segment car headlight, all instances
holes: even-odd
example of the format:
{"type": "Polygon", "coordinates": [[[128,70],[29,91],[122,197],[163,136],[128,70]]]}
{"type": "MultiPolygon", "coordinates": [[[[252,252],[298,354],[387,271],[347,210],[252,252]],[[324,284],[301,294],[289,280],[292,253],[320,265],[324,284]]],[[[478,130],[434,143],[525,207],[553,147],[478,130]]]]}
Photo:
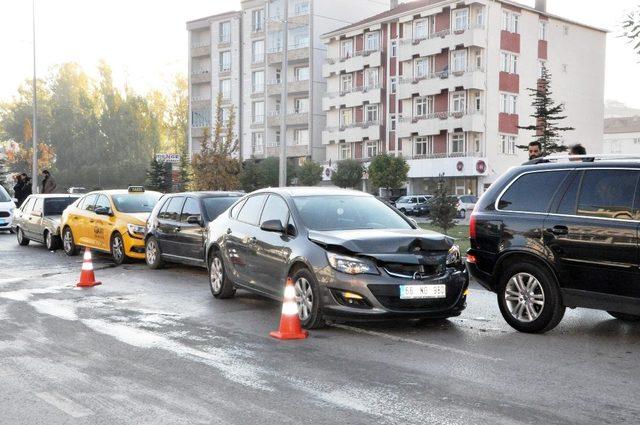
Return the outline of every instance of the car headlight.
{"type": "Polygon", "coordinates": [[[327,252],[327,259],[332,268],[343,273],[355,275],[358,274],[379,274],[378,270],[374,264],[365,260],[329,252],[327,252]]]}
{"type": "Polygon", "coordinates": [[[453,245],[448,252],[446,260],[446,265],[449,266],[455,265],[460,263],[461,261],[461,256],[459,247],[457,245],[453,245]]]}
{"type": "Polygon", "coordinates": [[[132,224],[127,224],[128,233],[133,237],[138,238],[142,238],[144,235],[146,230],[145,226],[143,226],[132,224]]]}

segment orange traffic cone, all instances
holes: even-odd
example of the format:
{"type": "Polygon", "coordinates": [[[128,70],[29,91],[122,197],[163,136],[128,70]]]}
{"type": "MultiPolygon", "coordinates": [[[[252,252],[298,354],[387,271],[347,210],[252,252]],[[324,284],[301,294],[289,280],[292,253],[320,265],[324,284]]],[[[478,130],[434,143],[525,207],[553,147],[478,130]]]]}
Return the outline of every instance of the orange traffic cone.
{"type": "Polygon", "coordinates": [[[77,287],[91,287],[102,284],[101,282],[95,281],[95,278],[93,269],[91,252],[89,248],[87,247],[84,254],[82,269],[79,283],[77,283],[77,287]]]}
{"type": "Polygon", "coordinates": [[[298,316],[298,309],[295,300],[295,290],[293,282],[291,278],[288,278],[285,286],[284,299],[280,324],[278,331],[270,332],[270,336],[279,339],[287,340],[294,339],[304,339],[308,337],[308,332],[302,329],[300,320],[298,316]]]}

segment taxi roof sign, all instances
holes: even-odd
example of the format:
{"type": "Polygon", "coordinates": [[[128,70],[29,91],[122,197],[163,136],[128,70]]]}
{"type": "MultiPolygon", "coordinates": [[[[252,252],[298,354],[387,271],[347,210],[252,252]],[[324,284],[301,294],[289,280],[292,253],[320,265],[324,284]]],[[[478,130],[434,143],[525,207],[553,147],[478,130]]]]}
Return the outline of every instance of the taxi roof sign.
{"type": "Polygon", "coordinates": [[[131,193],[141,193],[145,192],[145,190],[143,186],[129,186],[128,188],[128,192],[131,193]]]}

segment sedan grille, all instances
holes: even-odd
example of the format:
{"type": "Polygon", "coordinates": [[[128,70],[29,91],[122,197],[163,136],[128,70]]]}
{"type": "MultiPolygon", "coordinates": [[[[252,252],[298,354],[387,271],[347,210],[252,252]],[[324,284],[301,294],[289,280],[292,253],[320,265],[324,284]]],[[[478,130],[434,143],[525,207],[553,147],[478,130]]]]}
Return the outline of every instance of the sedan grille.
{"type": "Polygon", "coordinates": [[[420,280],[431,278],[434,276],[443,272],[443,267],[434,265],[420,265],[412,264],[390,263],[383,264],[383,269],[391,276],[400,278],[420,280]]]}
{"type": "Polygon", "coordinates": [[[384,307],[390,310],[401,311],[438,311],[450,309],[459,300],[462,290],[463,281],[448,281],[446,284],[446,298],[435,299],[419,299],[409,300],[401,299],[399,285],[368,285],[368,288],[380,303],[384,307]]]}

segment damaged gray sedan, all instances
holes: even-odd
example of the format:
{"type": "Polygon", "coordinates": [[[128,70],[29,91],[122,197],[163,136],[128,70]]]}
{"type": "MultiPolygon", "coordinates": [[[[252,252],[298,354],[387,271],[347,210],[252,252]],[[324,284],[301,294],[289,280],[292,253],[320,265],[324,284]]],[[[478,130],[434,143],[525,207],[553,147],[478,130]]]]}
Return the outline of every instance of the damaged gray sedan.
{"type": "Polygon", "coordinates": [[[207,248],[210,288],[215,298],[231,298],[238,287],[278,300],[282,300],[286,278],[294,279],[299,318],[306,329],[321,327],[327,319],[365,320],[408,318],[445,318],[459,315],[465,309],[468,284],[468,275],[458,248],[450,237],[421,229],[397,210],[372,196],[361,192],[329,188],[277,188],[258,191],[246,196],[208,225],[207,248]]]}

